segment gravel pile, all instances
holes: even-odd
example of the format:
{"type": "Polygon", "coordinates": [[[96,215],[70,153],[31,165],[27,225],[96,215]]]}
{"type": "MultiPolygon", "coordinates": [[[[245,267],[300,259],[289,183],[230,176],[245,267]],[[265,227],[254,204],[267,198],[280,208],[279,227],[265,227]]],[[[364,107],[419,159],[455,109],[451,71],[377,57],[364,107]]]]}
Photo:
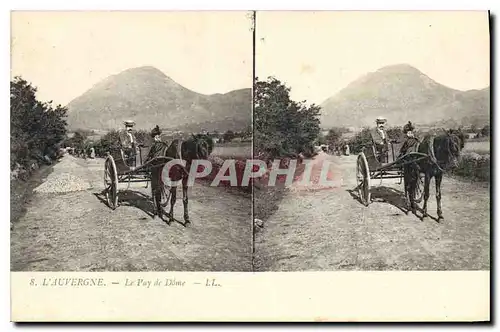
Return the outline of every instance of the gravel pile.
{"type": "Polygon", "coordinates": [[[66,156],[53,166],[53,171],[41,185],[34,189],[35,192],[44,193],[62,193],[86,190],[92,188],[90,181],[86,180],[88,171],[87,171],[85,163],[81,160],[80,162],[71,156],[66,156]]]}
{"type": "Polygon", "coordinates": [[[56,174],[52,173],[43,184],[34,189],[35,192],[44,193],[61,193],[78,191],[90,189],[91,187],[89,182],[79,177],[73,175],[69,173],[64,173],[56,174]]]}

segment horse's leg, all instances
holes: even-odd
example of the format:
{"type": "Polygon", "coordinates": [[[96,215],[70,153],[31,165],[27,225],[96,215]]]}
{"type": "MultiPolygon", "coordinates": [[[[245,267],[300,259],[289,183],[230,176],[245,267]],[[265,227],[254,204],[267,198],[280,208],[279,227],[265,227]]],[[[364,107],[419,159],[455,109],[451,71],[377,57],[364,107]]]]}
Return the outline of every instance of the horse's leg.
{"type": "Polygon", "coordinates": [[[170,208],[169,218],[169,222],[174,221],[174,207],[176,200],[176,194],[177,188],[174,186],[172,186],[170,190],[171,195],[170,208]]]}
{"type": "Polygon", "coordinates": [[[427,213],[427,205],[430,194],[429,195],[430,187],[429,189],[430,185],[431,175],[429,170],[425,172],[424,189],[424,199],[422,220],[423,220],[428,216],[427,213]]]}
{"type": "Polygon", "coordinates": [[[419,169],[417,168],[413,168],[412,170],[410,184],[411,182],[410,189],[410,194],[409,192],[410,197],[411,209],[413,214],[416,215],[417,205],[415,201],[415,194],[418,180],[420,175],[419,173],[419,169]]]}
{"type": "Polygon", "coordinates": [[[403,171],[404,184],[404,188],[405,192],[404,191],[405,199],[405,206],[406,210],[405,213],[408,214],[410,210],[410,206],[411,202],[409,195],[409,168],[406,166],[404,166],[403,171]]]}
{"type": "MultiPolygon", "coordinates": [[[[163,220],[164,210],[161,204],[162,194],[163,190],[162,186],[163,186],[161,179],[159,170],[155,170],[152,179],[156,179],[154,181],[154,193],[155,209],[158,216],[163,220]]],[[[153,180],[152,182],[152,188],[153,186],[153,180]]]]}
{"type": "Polygon", "coordinates": [[[153,218],[155,218],[157,214],[158,216],[159,214],[159,212],[157,208],[157,198],[156,194],[157,186],[157,180],[156,175],[154,170],[152,170],[151,175],[151,197],[153,201],[153,218]]]}
{"type": "Polygon", "coordinates": [[[444,220],[442,213],[441,198],[441,187],[442,177],[443,175],[440,171],[435,177],[436,192],[437,210],[438,218],[438,222],[444,220]]]}
{"type": "Polygon", "coordinates": [[[153,174],[152,173],[151,182],[151,195],[153,202],[153,218],[155,218],[158,213],[157,206],[156,197],[155,192],[156,194],[156,185],[153,174]]]}
{"type": "Polygon", "coordinates": [[[182,180],[183,201],[184,212],[184,216],[185,224],[191,223],[190,222],[188,211],[188,189],[187,182],[188,178],[186,175],[182,180]]]}

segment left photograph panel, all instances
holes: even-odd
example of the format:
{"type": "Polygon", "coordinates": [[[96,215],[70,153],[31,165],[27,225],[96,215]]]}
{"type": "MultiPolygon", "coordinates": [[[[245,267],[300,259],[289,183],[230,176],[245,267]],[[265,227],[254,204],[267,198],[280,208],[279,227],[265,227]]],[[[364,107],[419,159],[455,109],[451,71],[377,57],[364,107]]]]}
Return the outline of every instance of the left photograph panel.
{"type": "Polygon", "coordinates": [[[11,151],[10,155],[11,203],[11,271],[252,271],[252,186],[241,180],[245,162],[252,155],[253,12],[62,12],[11,12],[11,76],[10,81],[11,151]]]}

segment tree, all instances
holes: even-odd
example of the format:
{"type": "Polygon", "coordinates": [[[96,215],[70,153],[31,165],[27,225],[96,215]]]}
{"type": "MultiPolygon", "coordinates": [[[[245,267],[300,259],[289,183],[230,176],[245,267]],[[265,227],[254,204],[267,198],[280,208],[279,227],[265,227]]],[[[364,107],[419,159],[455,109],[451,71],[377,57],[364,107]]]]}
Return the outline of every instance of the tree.
{"type": "Polygon", "coordinates": [[[351,153],[357,153],[361,152],[361,151],[364,146],[372,144],[372,140],[370,132],[370,128],[364,128],[348,141],[351,153]]]}
{"type": "Polygon", "coordinates": [[[138,144],[140,144],[148,146],[152,144],[152,138],[149,131],[145,130],[139,130],[134,133],[137,143],[138,144]]]}
{"type": "Polygon", "coordinates": [[[490,136],[490,125],[488,124],[489,125],[485,125],[481,130],[481,135],[486,137],[489,136],[490,136]]]}
{"type": "Polygon", "coordinates": [[[320,134],[320,124],[319,117],[320,107],[315,105],[306,105],[305,101],[299,102],[293,101],[290,97],[290,88],[274,77],[270,77],[265,81],[260,81],[256,77],[254,91],[254,143],[255,149],[258,155],[266,155],[269,159],[273,159],[277,157],[292,156],[302,153],[312,154],[314,142],[320,134]]]}
{"type": "Polygon", "coordinates": [[[338,129],[337,128],[333,128],[332,130],[331,128],[325,138],[326,142],[326,144],[334,146],[338,144],[342,136],[342,132],[338,129]]]}
{"type": "Polygon", "coordinates": [[[401,127],[391,127],[386,130],[388,138],[395,141],[400,142],[404,140],[404,135],[401,127]]]}
{"type": "Polygon", "coordinates": [[[96,152],[99,156],[103,156],[108,152],[112,153],[113,152],[117,151],[121,148],[119,131],[115,130],[112,130],[104,135],[98,142],[96,148],[96,152]]]}
{"type": "Polygon", "coordinates": [[[76,132],[71,140],[73,145],[72,147],[79,149],[83,149],[83,147],[84,143],[87,138],[87,137],[84,133],[78,132],[76,132]]]}
{"type": "Polygon", "coordinates": [[[229,142],[235,138],[236,136],[234,132],[231,130],[226,131],[223,135],[223,139],[225,142],[229,142]]]}
{"type": "Polygon", "coordinates": [[[39,157],[52,151],[56,151],[55,146],[62,142],[66,136],[66,117],[67,109],[58,104],[54,109],[52,101],[46,102],[42,102],[36,99],[37,88],[30,83],[18,76],[10,82],[10,95],[11,135],[11,168],[17,163],[26,164],[32,156],[39,157]]]}

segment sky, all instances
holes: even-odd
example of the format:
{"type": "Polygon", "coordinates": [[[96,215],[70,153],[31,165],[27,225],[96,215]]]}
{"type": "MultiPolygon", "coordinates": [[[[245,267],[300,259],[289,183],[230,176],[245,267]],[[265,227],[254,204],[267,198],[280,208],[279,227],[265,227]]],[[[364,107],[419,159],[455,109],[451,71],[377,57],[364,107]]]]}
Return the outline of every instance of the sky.
{"type": "Polygon", "coordinates": [[[489,56],[489,25],[487,12],[460,12],[456,11],[436,12],[415,11],[401,12],[363,12],[359,11],[343,12],[258,12],[256,23],[256,76],[263,80],[269,76],[274,76],[287,84],[291,89],[291,97],[296,100],[305,100],[309,103],[320,104],[353,81],[369,72],[373,72],[384,66],[405,63],[413,66],[437,82],[458,90],[481,89],[489,86],[490,77],[489,56]]]}
{"type": "Polygon", "coordinates": [[[126,69],[143,66],[154,66],[186,88],[203,94],[224,93],[237,89],[252,87],[252,62],[253,52],[251,22],[246,12],[94,12],[13,12],[11,18],[11,78],[20,75],[38,88],[38,98],[43,101],[53,100],[57,104],[65,105],[103,79],[126,69]]]}

